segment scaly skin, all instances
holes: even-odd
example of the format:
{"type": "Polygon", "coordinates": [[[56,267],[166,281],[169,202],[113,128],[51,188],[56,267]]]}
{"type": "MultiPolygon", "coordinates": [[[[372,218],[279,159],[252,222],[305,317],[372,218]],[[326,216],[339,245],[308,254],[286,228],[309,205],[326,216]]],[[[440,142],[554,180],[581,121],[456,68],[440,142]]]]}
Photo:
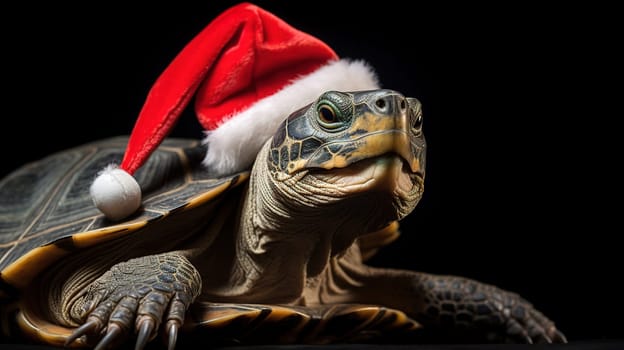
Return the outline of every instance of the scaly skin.
{"type": "Polygon", "coordinates": [[[421,274],[418,279],[418,288],[422,296],[423,304],[414,317],[424,324],[447,330],[451,333],[463,333],[468,336],[471,332],[481,334],[484,340],[526,343],[543,342],[550,343],[554,342],[561,343],[566,342],[565,336],[557,330],[553,322],[548,319],[528,302],[515,293],[509,292],[488,284],[480,283],[466,278],[451,276],[440,276],[421,274]]]}

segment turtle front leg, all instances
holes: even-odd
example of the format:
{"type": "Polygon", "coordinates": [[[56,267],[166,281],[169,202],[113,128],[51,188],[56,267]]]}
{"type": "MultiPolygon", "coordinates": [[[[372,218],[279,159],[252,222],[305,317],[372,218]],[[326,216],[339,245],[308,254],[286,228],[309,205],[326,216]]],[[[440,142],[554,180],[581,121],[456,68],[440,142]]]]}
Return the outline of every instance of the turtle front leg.
{"type": "Polygon", "coordinates": [[[87,336],[88,343],[97,341],[96,349],[105,349],[119,345],[132,334],[137,334],[136,349],[141,349],[157,335],[160,324],[164,322],[170,350],[175,346],[178,330],[183,324],[186,310],[199,294],[201,290],[201,276],[193,265],[181,254],[174,252],[140,257],[117,264],[88,286],[83,297],[74,304],[71,311],[72,317],[81,324],[66,341],[66,346],[83,336],[87,336]]]}
{"type": "Polygon", "coordinates": [[[554,323],[519,295],[488,284],[462,277],[435,275],[411,271],[376,268],[350,265],[347,270],[340,273],[333,273],[334,280],[345,274],[357,281],[346,294],[330,296],[336,301],[345,302],[374,303],[401,310],[422,324],[429,330],[437,330],[437,333],[453,336],[459,341],[532,343],[536,342],[559,343],[567,342],[565,336],[556,328],[554,323]]]}

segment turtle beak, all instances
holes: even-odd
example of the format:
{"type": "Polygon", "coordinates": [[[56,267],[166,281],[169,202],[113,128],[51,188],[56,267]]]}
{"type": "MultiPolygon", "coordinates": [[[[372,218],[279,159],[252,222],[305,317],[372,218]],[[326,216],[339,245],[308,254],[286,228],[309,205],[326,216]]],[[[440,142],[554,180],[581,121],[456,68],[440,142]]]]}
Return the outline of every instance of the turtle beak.
{"type": "Polygon", "coordinates": [[[369,115],[362,119],[362,122],[370,123],[369,127],[371,130],[369,134],[356,141],[362,151],[362,156],[368,155],[370,157],[380,156],[389,153],[393,153],[399,155],[407,164],[413,173],[420,173],[424,170],[419,155],[418,135],[415,135],[411,128],[409,108],[394,108],[402,104],[407,105],[406,101],[400,102],[396,96],[392,96],[392,103],[390,108],[393,112],[388,115],[369,115]]]}
{"type": "Polygon", "coordinates": [[[421,111],[420,102],[414,98],[406,98],[398,92],[386,90],[370,93],[360,103],[356,100],[355,113],[356,117],[343,138],[339,141],[333,143],[335,147],[340,146],[338,151],[331,157],[318,157],[312,156],[309,160],[307,166],[328,169],[345,167],[358,161],[388,154],[395,154],[401,157],[408,166],[411,172],[424,177],[425,156],[425,139],[420,129],[421,111]]]}

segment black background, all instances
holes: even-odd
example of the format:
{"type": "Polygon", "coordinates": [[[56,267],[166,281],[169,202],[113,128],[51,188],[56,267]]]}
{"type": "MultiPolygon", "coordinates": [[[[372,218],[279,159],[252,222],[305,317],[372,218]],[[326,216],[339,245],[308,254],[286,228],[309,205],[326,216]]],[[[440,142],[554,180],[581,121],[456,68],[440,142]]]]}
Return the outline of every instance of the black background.
{"type": "MultiPolygon", "coordinates": [[[[331,2],[257,2],[296,27],[323,39],[342,57],[366,59],[377,70],[383,86],[420,99],[424,105],[425,131],[429,147],[425,196],[413,214],[404,221],[402,238],[379,253],[372,264],[467,276],[519,292],[554,320],[572,341],[622,337],[622,247],[614,241],[622,234],[621,171],[617,168],[622,161],[619,131],[615,123],[622,113],[602,108],[611,96],[593,99],[604,84],[590,78],[610,79],[612,71],[604,68],[610,56],[601,49],[611,22],[595,17],[610,13],[608,9],[595,11],[580,7],[548,8],[541,6],[478,7],[443,4],[435,8],[414,4],[410,10],[402,2],[346,3],[341,10],[331,2]]],[[[3,176],[18,166],[60,150],[97,139],[129,133],[151,83],[186,43],[231,2],[208,3],[200,5],[149,5],[137,9],[98,3],[86,7],[32,6],[3,10],[2,51],[3,61],[2,124],[3,176]]],[[[201,128],[188,109],[171,135],[202,138],[201,128]]]]}

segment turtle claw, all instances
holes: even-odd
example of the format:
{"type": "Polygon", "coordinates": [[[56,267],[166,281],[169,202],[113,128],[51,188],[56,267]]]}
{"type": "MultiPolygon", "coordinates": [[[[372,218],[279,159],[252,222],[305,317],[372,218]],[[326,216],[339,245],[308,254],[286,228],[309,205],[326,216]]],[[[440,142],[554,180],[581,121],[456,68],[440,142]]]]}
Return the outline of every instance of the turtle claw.
{"type": "Polygon", "coordinates": [[[527,335],[526,335],[521,339],[527,344],[532,345],[533,343],[533,341],[531,337],[527,335]]]}
{"type": "Polygon", "coordinates": [[[98,328],[99,324],[95,319],[91,319],[75,330],[66,340],[64,344],[65,347],[69,347],[73,342],[85,335],[89,333],[92,333],[98,328]]]}
{"type": "Polygon", "coordinates": [[[568,341],[564,334],[560,331],[556,329],[555,329],[553,333],[552,339],[554,343],[568,343],[568,341]]]}
{"type": "Polygon", "coordinates": [[[121,327],[114,325],[109,325],[105,336],[99,341],[94,350],[103,350],[111,348],[115,344],[120,342],[124,337],[124,333],[121,327]]]}
{"type": "Polygon", "coordinates": [[[178,322],[174,321],[170,321],[168,324],[168,331],[167,335],[168,339],[168,350],[174,350],[176,345],[179,326],[178,322]]]}
{"type": "Polygon", "coordinates": [[[518,343],[532,344],[534,343],[532,338],[529,334],[516,320],[512,319],[508,319],[507,323],[508,323],[506,332],[507,336],[513,340],[518,343]]]}
{"type": "Polygon", "coordinates": [[[137,341],[135,346],[135,350],[142,350],[150,339],[156,327],[154,322],[150,317],[141,322],[138,333],[137,337],[137,341]]]}

